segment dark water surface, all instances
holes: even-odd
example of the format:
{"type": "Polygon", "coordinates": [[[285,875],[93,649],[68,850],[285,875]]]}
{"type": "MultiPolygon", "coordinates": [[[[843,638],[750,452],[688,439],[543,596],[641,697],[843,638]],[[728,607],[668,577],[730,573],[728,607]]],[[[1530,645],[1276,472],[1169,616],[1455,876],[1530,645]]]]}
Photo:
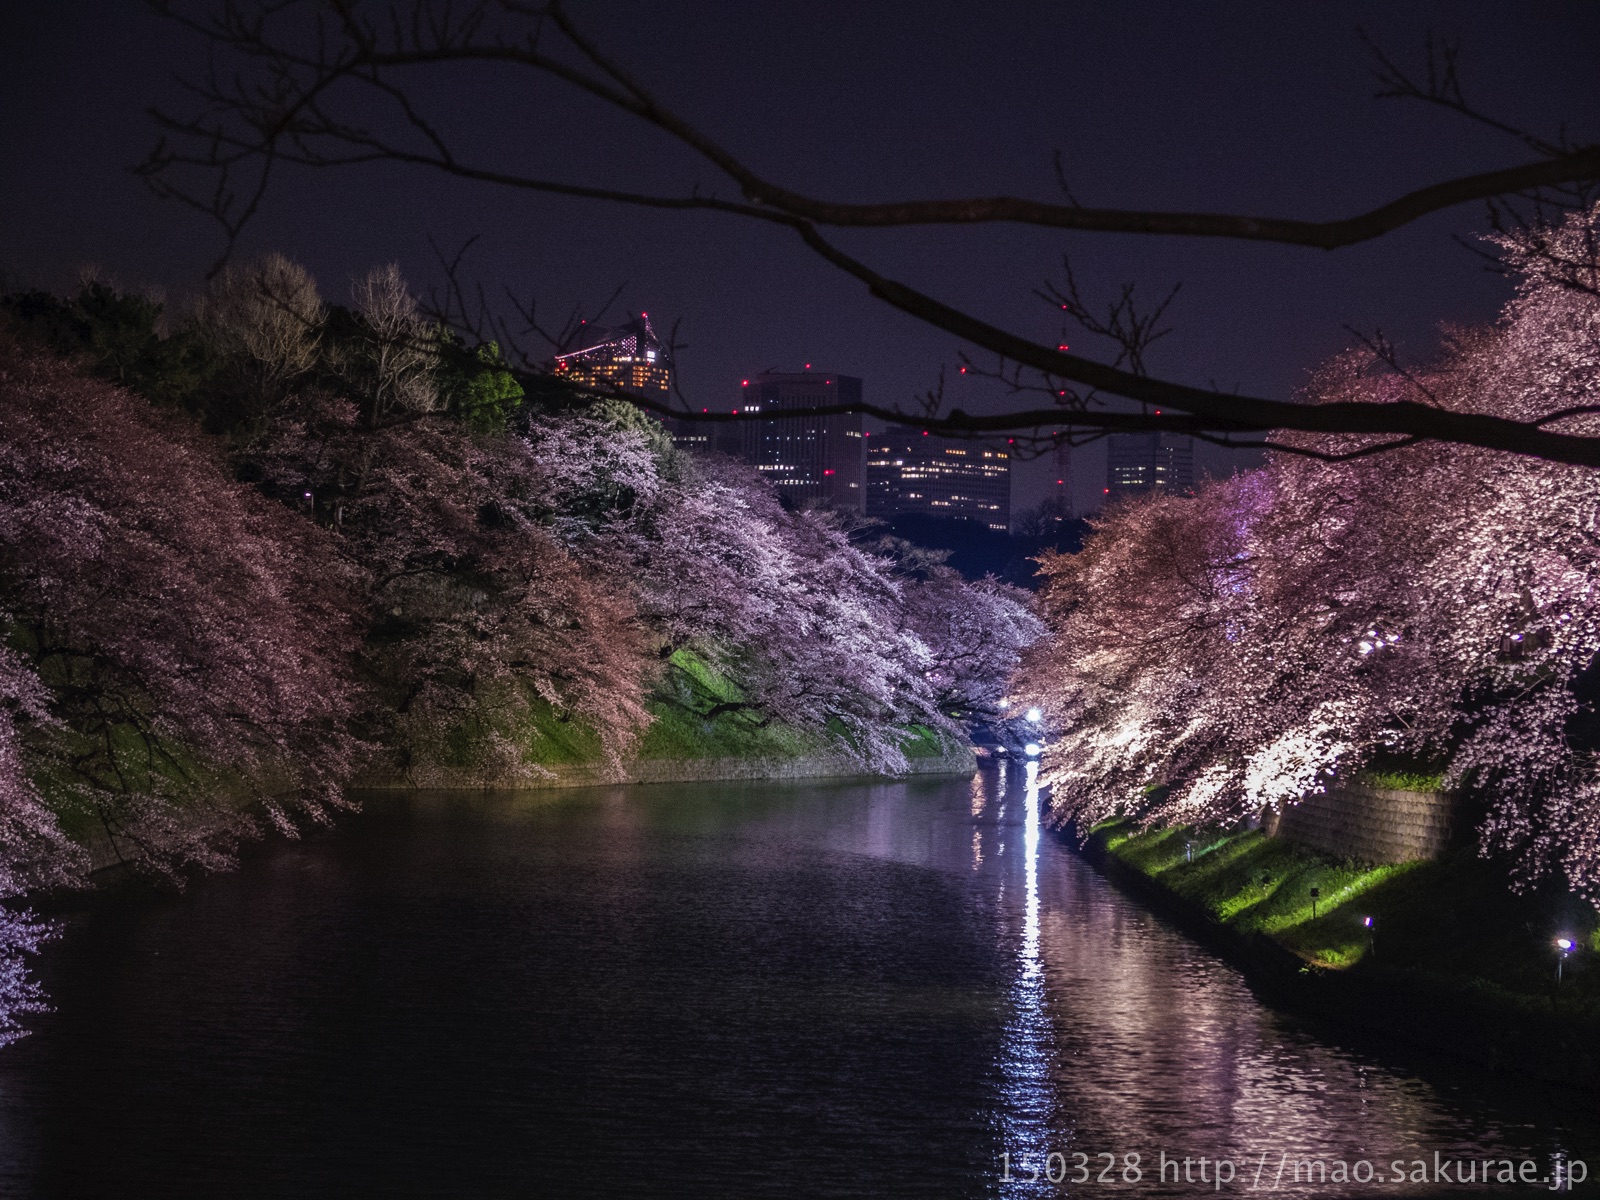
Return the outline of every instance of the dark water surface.
{"type": "Polygon", "coordinates": [[[184,897],[116,896],[73,918],[43,965],[57,1010],[0,1057],[0,1186],[7,1195],[49,1197],[917,1197],[1213,1194],[1219,1154],[1235,1175],[1220,1191],[1328,1195],[1467,1194],[1461,1183],[1433,1183],[1434,1160],[1528,1159],[1541,1182],[1494,1187],[1493,1195],[1543,1195],[1554,1163],[1600,1156],[1593,1100],[1475,1073],[1405,1068],[1262,1008],[1234,971],[1112,889],[1038,827],[1036,797],[1021,774],[885,784],[707,784],[496,796],[439,793],[375,802],[331,836],[259,851],[238,874],[199,881],[184,897]],[[1373,1164],[1374,1183],[1294,1185],[1295,1160],[1373,1164]],[[1387,1183],[1395,1159],[1427,1162],[1429,1185],[1387,1183]],[[1159,1181],[1161,1153],[1191,1160],[1187,1182],[1159,1181]],[[1066,1182],[1026,1182],[1037,1167],[1066,1182]]]}

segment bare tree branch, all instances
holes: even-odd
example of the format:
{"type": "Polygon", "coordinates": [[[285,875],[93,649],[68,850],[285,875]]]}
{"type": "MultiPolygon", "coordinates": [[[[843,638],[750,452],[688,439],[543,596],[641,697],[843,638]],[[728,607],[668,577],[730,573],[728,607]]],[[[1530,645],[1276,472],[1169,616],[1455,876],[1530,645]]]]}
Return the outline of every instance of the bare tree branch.
{"type": "MultiPolygon", "coordinates": [[[[1163,332],[1156,326],[1170,296],[1150,315],[1133,311],[1131,287],[1102,320],[1081,303],[1072,280],[1057,302],[1123,346],[1116,363],[1103,363],[1006,332],[878,272],[822,236],[820,226],[876,227],[1013,222],[1054,229],[1238,239],[1331,249],[1379,237],[1430,213],[1464,202],[1519,198],[1541,205],[1546,190],[1600,182],[1600,148],[1539,139],[1476,112],[1461,95],[1454,46],[1430,50],[1428,83],[1416,83],[1379,54],[1382,93],[1436,104],[1519,137],[1539,160],[1419,188],[1367,212],[1328,222],[1223,214],[1087,208],[1066,191],[1066,205],[1000,197],[865,204],[839,203],[794,192],[770,181],[661,102],[577,28],[559,1],[481,0],[461,5],[435,0],[394,0],[365,7],[359,0],[218,0],[204,19],[157,0],[159,8],[247,67],[229,78],[214,71],[190,87],[202,110],[187,118],[153,114],[166,135],[139,170],[156,190],[214,215],[232,244],[257,210],[279,163],[324,167],[383,161],[425,166],[454,177],[526,190],[664,209],[716,211],[790,228],[814,252],[895,308],[1039,375],[1056,391],[1054,408],[980,416],[926,406],[920,423],[956,434],[1035,430],[1059,425],[1066,411],[1076,428],[1204,430],[1222,438],[1281,429],[1320,433],[1392,435],[1394,446],[1425,439],[1455,442],[1591,466],[1600,465],[1600,438],[1554,432],[1542,420],[1521,422],[1419,402],[1313,404],[1258,398],[1153,379],[1144,373],[1143,350],[1163,332]],[[400,77],[420,69],[465,65],[519,68],[559,80],[671,136],[717,167],[738,190],[738,199],[694,192],[674,196],[592,186],[466,161],[400,77]],[[351,87],[389,105],[393,123],[409,135],[394,135],[339,117],[336,102],[351,87]],[[1100,392],[1156,408],[1139,415],[1092,407],[1100,392]],[[205,187],[188,186],[184,173],[197,171],[205,187]],[[248,186],[234,187],[235,176],[252,172],[248,186]]],[[[907,414],[861,405],[851,409],[899,421],[907,414]]],[[[523,314],[530,330],[542,331],[530,307],[523,314]]]]}
{"type": "Polygon", "coordinates": [[[1160,321],[1182,287],[1178,284],[1152,309],[1142,312],[1135,303],[1135,283],[1123,283],[1118,299],[1107,304],[1105,318],[1093,313],[1084,300],[1069,261],[1064,255],[1065,291],[1050,283],[1035,293],[1061,311],[1088,332],[1112,341],[1118,348],[1118,354],[1112,365],[1120,367],[1126,363],[1133,375],[1146,375],[1145,354],[1153,344],[1171,331],[1171,326],[1161,327],[1160,321]]]}

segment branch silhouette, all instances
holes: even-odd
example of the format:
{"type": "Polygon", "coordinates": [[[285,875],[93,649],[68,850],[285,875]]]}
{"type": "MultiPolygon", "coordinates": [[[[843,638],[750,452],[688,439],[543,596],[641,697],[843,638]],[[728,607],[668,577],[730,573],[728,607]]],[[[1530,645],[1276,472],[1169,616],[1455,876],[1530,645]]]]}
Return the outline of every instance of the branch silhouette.
{"type": "MultiPolygon", "coordinates": [[[[198,17],[168,0],[156,7],[238,62],[238,70],[188,81],[200,112],[184,117],[152,112],[164,136],[138,169],[154,190],[212,215],[225,231],[224,260],[262,203],[274,172],[283,164],[318,168],[393,161],[514,189],[661,209],[713,211],[790,229],[815,254],[861,283],[890,306],[1028,370],[1161,410],[1131,415],[1093,406],[1078,393],[1062,391],[1056,407],[983,415],[954,411],[919,417],[920,423],[962,436],[1071,426],[1108,432],[1132,427],[1210,433],[1222,438],[1287,430],[1315,433],[1388,435],[1388,446],[1440,440],[1600,467],[1600,437],[1552,431],[1544,418],[1524,422],[1411,401],[1318,404],[1247,396],[1152,378],[1139,360],[1111,365],[1010,333],[875,270],[822,235],[822,228],[1009,223],[1088,232],[1231,239],[1333,250],[1380,237],[1434,212],[1467,202],[1519,199],[1562,206],[1600,181],[1600,146],[1541,140],[1479,113],[1462,97],[1451,46],[1441,68],[1431,56],[1429,84],[1416,85],[1377,50],[1381,93],[1436,104],[1517,137],[1536,160],[1446,180],[1348,217],[1321,222],[1269,216],[1098,208],[1004,196],[862,204],[813,197],[771,181],[660,100],[578,28],[560,1],[482,0],[465,5],[423,0],[366,4],[356,0],[219,1],[198,17]],[[715,167],[737,194],[654,194],[520,172],[461,152],[403,81],[410,71],[463,66],[524,69],[563,82],[671,137],[715,167]],[[391,106],[384,130],[342,115],[341,97],[350,88],[391,106]]],[[[872,405],[850,409],[882,417],[872,405]]]]}

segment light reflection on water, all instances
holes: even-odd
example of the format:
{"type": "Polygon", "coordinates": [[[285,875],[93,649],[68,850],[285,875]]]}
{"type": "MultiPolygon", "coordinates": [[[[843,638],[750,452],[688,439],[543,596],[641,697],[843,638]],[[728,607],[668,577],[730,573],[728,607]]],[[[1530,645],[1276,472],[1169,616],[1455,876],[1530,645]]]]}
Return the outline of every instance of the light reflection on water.
{"type": "Polygon", "coordinates": [[[1041,815],[1036,761],[1026,763],[1023,814],[1024,900],[1017,972],[1012,991],[1012,1012],[1004,1043],[1005,1088],[1000,1113],[1005,1135],[1002,1174],[1005,1195],[1038,1194],[1040,1186],[1048,1189],[1048,1176],[1059,1173],[1049,1156],[1067,1150],[1066,1131],[1056,1128],[1054,1076],[1057,1056],[1048,1007],[1049,1000],[1040,943],[1040,904],[1038,870],[1041,815]],[[1043,1184],[1028,1183],[1034,1167],[1043,1169],[1047,1177],[1043,1184]]]}
{"type": "Polygon", "coordinates": [[[1212,1188],[1218,1155],[1240,1165],[1224,1194],[1466,1194],[1466,1188],[1294,1187],[1279,1162],[1479,1156],[1600,1157],[1590,1100],[1532,1094],[1505,1079],[1430,1069],[1425,1079],[1262,1008],[1236,972],[1111,888],[1044,829],[1032,767],[974,777],[889,784],[690,785],[533,795],[429,794],[382,802],[329,838],[263,851],[237,875],[200,882],[182,899],[116,897],[77,917],[45,966],[60,1011],[0,1058],[0,1194],[34,1196],[886,1196],[1187,1195],[1212,1188]],[[1191,1182],[1160,1184],[1161,1153],[1190,1163],[1191,1182]],[[1033,1171],[1074,1178],[1078,1153],[1097,1183],[1056,1185],[1033,1171]],[[1123,1176],[1136,1153],[1140,1184],[1123,1176]]]}
{"type": "Polygon", "coordinates": [[[1003,1116],[1010,1196],[1058,1194],[1062,1189],[1035,1172],[1071,1183],[1088,1174],[1091,1186],[1131,1186],[1129,1171],[1139,1171],[1141,1194],[1183,1194],[1199,1187],[1203,1160],[1211,1189],[1325,1196],[1333,1186],[1312,1183],[1310,1164],[1372,1163],[1374,1187],[1391,1195],[1461,1190],[1458,1183],[1437,1184],[1436,1153],[1449,1162],[1533,1158],[1541,1180],[1551,1178],[1567,1137],[1578,1137],[1600,1155],[1589,1098],[1572,1096],[1536,1111],[1473,1103],[1473,1085],[1492,1091],[1502,1085],[1487,1076],[1450,1072],[1467,1083],[1463,1097],[1339,1048],[1259,1005],[1234,971],[1111,890],[1056,845],[1039,846],[1040,799],[1030,761],[1023,804],[1023,887],[1011,1017],[1007,1028],[1003,1116]],[[1396,1159],[1413,1175],[1419,1158],[1428,1166],[1428,1186],[1396,1180],[1396,1159]]]}

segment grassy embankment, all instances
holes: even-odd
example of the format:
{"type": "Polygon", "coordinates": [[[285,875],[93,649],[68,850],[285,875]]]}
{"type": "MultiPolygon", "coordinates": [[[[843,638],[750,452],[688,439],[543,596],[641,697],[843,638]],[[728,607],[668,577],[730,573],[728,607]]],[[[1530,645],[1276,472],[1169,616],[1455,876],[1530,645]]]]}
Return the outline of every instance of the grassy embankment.
{"type": "MultiPolygon", "coordinates": [[[[784,760],[837,752],[838,748],[816,734],[764,719],[757,710],[728,707],[711,717],[703,716],[722,706],[738,706],[745,698],[737,683],[690,652],[677,651],[669,661],[668,668],[647,704],[653,718],[634,751],[639,760],[767,759],[784,760]]],[[[526,747],[526,762],[547,767],[574,766],[604,761],[600,738],[583,722],[560,716],[551,706],[534,705],[529,720],[518,727],[498,731],[526,747]]],[[[936,732],[921,726],[908,726],[900,746],[908,758],[937,758],[949,749],[936,732]]],[[[481,732],[462,728],[454,732],[446,745],[436,750],[443,766],[469,762],[471,741],[481,732]]]]}
{"type": "MultiPolygon", "coordinates": [[[[634,758],[646,761],[736,760],[778,762],[840,753],[839,741],[764,719],[752,709],[736,707],[744,697],[734,682],[691,654],[678,652],[647,704],[654,718],[634,749],[634,758]]],[[[152,738],[127,724],[112,724],[103,732],[121,769],[120,784],[131,791],[177,795],[180,808],[189,803],[251,809],[263,785],[273,791],[272,780],[250,780],[214,765],[185,746],[152,738]]],[[[479,722],[458,724],[432,744],[416,748],[425,767],[474,771],[480,740],[491,735],[521,746],[525,762],[548,768],[594,766],[607,761],[600,739],[588,724],[562,715],[548,703],[523,707],[516,718],[499,719],[491,730],[479,722]]],[[[83,739],[65,734],[51,768],[35,780],[70,838],[88,846],[103,841],[105,826],[94,803],[81,794],[80,782],[66,769],[83,739]]],[[[937,733],[920,725],[905,728],[900,748],[911,759],[936,759],[952,749],[937,733]]]]}
{"type": "Polygon", "coordinates": [[[1246,946],[1264,939],[1296,956],[1312,976],[1350,975],[1429,994],[1459,996],[1481,1009],[1600,1025],[1600,922],[1593,906],[1569,894],[1548,890],[1520,896],[1512,892],[1504,868],[1464,847],[1437,861],[1387,865],[1342,861],[1258,832],[1176,827],[1140,831],[1125,820],[1095,826],[1090,834],[1094,849],[1194,914],[1201,915],[1246,946]],[[1577,944],[1558,989],[1555,980],[1557,936],[1570,936],[1577,944]]]}

